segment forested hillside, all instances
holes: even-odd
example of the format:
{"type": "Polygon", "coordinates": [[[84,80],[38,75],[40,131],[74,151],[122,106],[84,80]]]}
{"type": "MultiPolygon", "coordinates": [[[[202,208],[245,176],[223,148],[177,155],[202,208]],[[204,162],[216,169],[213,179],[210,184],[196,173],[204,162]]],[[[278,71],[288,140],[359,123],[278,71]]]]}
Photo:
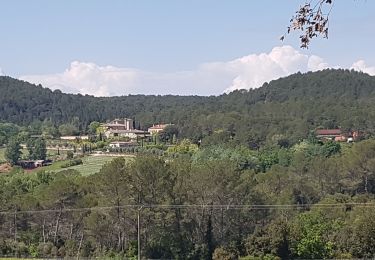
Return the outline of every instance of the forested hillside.
{"type": "Polygon", "coordinates": [[[319,72],[294,75],[271,82],[256,90],[234,92],[216,97],[146,96],[141,95],[99,98],[88,96],[65,94],[6,77],[0,78],[0,117],[5,122],[0,124],[0,145],[5,144],[0,158],[6,171],[0,175],[0,257],[76,258],[80,257],[95,258],[137,259],[138,253],[145,259],[205,259],[209,260],[296,259],[328,259],[375,258],[375,141],[373,137],[375,120],[375,78],[362,73],[340,70],[327,70],[319,72]],[[132,117],[141,128],[157,122],[175,123],[150,141],[140,140],[135,147],[110,147],[108,142],[97,137],[87,141],[76,139],[67,143],[47,137],[46,132],[52,135],[62,135],[69,125],[81,132],[96,133],[94,126],[100,127],[96,121],[105,121],[116,117],[132,117]],[[343,130],[360,130],[364,135],[353,142],[322,141],[309,132],[320,127],[330,128],[339,127],[343,130]],[[22,161],[52,158],[55,162],[50,165],[33,169],[23,169],[16,165],[21,157],[22,161]],[[99,164],[98,160],[107,162],[94,169],[87,163],[88,159],[99,164]],[[36,138],[31,135],[42,130],[43,136],[36,138]],[[194,143],[202,139],[201,145],[194,143]]]}
{"type": "Polygon", "coordinates": [[[70,123],[74,117],[79,119],[80,130],[84,132],[91,121],[104,121],[119,117],[129,117],[135,119],[138,127],[145,128],[157,122],[175,123],[179,128],[181,136],[190,138],[196,141],[202,138],[210,143],[229,141],[239,144],[246,143],[250,146],[256,146],[268,140],[285,139],[290,143],[294,143],[308,135],[309,131],[319,127],[329,128],[338,127],[345,129],[362,130],[371,135],[374,130],[375,108],[373,104],[375,97],[375,78],[363,73],[344,70],[326,70],[318,72],[304,74],[300,73],[265,84],[261,88],[249,91],[241,90],[215,97],[183,96],[156,96],[134,95],[118,97],[99,97],[65,94],[58,90],[53,91],[21,81],[7,77],[0,77],[0,120],[21,125],[37,125],[47,120],[58,126],[63,123],[70,123]]]}
{"type": "Polygon", "coordinates": [[[375,212],[374,208],[375,180],[375,140],[366,140],[354,144],[320,143],[303,142],[288,149],[274,147],[270,150],[257,152],[242,148],[226,148],[218,146],[196,150],[192,155],[168,161],[165,157],[139,156],[133,159],[117,158],[103,166],[100,172],[84,176],[72,168],[56,173],[45,171],[26,173],[15,167],[10,174],[0,174],[0,256],[18,256],[48,258],[65,258],[85,257],[90,258],[137,259],[137,242],[140,241],[142,259],[203,259],[207,260],[308,259],[369,259],[375,257],[375,212]],[[262,165],[261,161],[272,163],[263,173],[255,168],[262,165]],[[140,226],[138,230],[138,212],[140,226]]]}

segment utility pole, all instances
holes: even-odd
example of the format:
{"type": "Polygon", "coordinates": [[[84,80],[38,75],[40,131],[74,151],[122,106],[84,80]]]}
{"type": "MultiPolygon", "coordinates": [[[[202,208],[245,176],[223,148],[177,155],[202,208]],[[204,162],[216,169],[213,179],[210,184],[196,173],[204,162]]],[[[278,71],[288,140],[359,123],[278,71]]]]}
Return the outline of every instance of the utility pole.
{"type": "Polygon", "coordinates": [[[138,245],[138,260],[141,260],[141,238],[140,221],[140,214],[143,207],[144,206],[140,206],[138,209],[138,214],[137,223],[138,229],[137,227],[138,245]]]}

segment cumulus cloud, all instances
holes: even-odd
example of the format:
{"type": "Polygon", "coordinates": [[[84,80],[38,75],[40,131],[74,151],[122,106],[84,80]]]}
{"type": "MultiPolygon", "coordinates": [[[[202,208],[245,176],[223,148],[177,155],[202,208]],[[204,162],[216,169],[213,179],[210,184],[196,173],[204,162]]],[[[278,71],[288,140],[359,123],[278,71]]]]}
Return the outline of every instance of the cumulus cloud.
{"type": "Polygon", "coordinates": [[[1,68],[0,69],[0,76],[3,76],[4,74],[1,68]]]}
{"type": "Polygon", "coordinates": [[[375,66],[368,66],[364,60],[360,60],[352,64],[351,70],[352,69],[353,69],[357,71],[361,71],[370,75],[375,75],[375,66]]]}
{"type": "Polygon", "coordinates": [[[263,83],[300,71],[306,71],[309,57],[301,53],[290,46],[285,46],[281,47],[274,47],[270,53],[262,53],[258,55],[254,54],[237,59],[226,64],[233,74],[234,78],[231,85],[224,91],[229,92],[238,89],[247,89],[260,87],[263,83]]]}
{"type": "Polygon", "coordinates": [[[203,66],[193,71],[182,71],[167,73],[159,73],[143,71],[132,68],[120,68],[112,66],[102,66],[92,63],[74,61],[70,65],[64,72],[50,75],[28,75],[20,77],[20,79],[44,86],[53,89],[59,89],[67,93],[75,93],[88,94],[98,96],[108,96],[132,94],[175,94],[186,95],[195,94],[199,95],[222,94],[225,85],[230,85],[232,76],[228,73],[224,71],[219,75],[217,73],[221,68],[213,69],[203,66]]]}
{"type": "Polygon", "coordinates": [[[137,71],[133,69],[118,68],[111,66],[106,66],[102,67],[92,63],[88,63],[75,61],[71,63],[69,68],[62,73],[47,75],[32,75],[20,77],[24,80],[35,83],[40,83],[44,86],[53,89],[60,89],[65,92],[72,93],[90,94],[98,96],[108,96],[123,92],[121,87],[126,86],[131,91],[136,79],[137,71]]]}
{"type": "MultiPolygon", "coordinates": [[[[264,83],[298,72],[315,71],[332,67],[322,58],[315,55],[306,55],[290,46],[274,47],[269,53],[252,54],[229,61],[221,62],[210,62],[199,65],[196,69],[188,71],[175,71],[167,73],[159,73],[130,68],[121,68],[113,66],[100,66],[94,63],[75,61],[62,73],[43,75],[29,75],[21,77],[21,79],[53,89],[58,89],[68,93],[78,93],[99,96],[106,96],[136,94],[168,94],[191,95],[217,95],[239,89],[259,88],[264,83]]],[[[375,67],[368,67],[363,60],[353,64],[352,68],[375,75],[375,67]]]]}
{"type": "Polygon", "coordinates": [[[326,69],[330,67],[328,63],[327,63],[320,57],[315,55],[311,55],[308,61],[308,70],[311,71],[317,71],[326,69]]]}

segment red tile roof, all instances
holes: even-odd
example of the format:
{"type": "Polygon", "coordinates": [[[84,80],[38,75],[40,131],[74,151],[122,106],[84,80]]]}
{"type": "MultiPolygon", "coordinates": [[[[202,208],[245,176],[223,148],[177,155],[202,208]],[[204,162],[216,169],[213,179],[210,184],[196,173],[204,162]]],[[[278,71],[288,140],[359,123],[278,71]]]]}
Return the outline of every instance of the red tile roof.
{"type": "Polygon", "coordinates": [[[318,129],[317,131],[316,129],[316,134],[319,135],[341,135],[342,133],[340,129],[318,129]]]}

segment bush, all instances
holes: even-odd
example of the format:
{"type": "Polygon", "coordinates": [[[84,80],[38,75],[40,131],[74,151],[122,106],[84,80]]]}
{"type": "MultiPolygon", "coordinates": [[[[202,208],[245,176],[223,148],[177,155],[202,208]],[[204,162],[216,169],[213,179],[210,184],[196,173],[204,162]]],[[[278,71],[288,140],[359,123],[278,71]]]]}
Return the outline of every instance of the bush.
{"type": "Polygon", "coordinates": [[[75,160],[71,160],[60,166],[62,168],[66,168],[78,165],[83,164],[83,163],[82,159],[73,159],[75,160]]]}
{"type": "Polygon", "coordinates": [[[51,255],[52,248],[55,246],[50,242],[47,243],[41,243],[39,244],[37,249],[38,251],[38,256],[41,257],[47,257],[51,255]]]}
{"type": "Polygon", "coordinates": [[[32,244],[28,246],[28,249],[29,255],[33,257],[34,258],[38,257],[39,255],[38,249],[37,245],[33,244],[32,244]]]}
{"type": "Polygon", "coordinates": [[[97,149],[101,149],[105,147],[107,144],[106,142],[102,141],[98,141],[96,144],[97,149]]]}
{"type": "Polygon", "coordinates": [[[212,259],[215,260],[235,260],[239,258],[234,254],[235,253],[229,251],[222,247],[217,247],[219,248],[216,248],[213,254],[212,259]]]}
{"type": "Polygon", "coordinates": [[[240,260],[280,260],[281,258],[277,256],[275,256],[271,254],[267,254],[263,256],[251,256],[241,257],[240,260]]]}
{"type": "Polygon", "coordinates": [[[67,159],[73,159],[74,153],[72,151],[68,151],[67,154],[67,159]]]}

